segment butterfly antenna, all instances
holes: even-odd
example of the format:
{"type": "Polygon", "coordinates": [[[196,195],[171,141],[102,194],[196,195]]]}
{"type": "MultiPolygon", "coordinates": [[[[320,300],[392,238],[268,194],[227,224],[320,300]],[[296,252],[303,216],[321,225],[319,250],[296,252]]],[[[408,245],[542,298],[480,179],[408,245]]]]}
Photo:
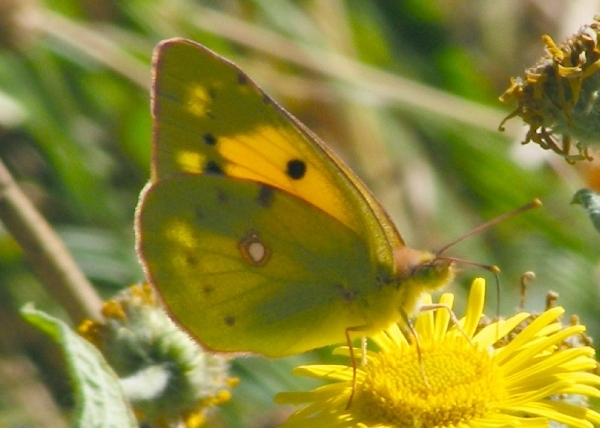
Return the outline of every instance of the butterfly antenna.
{"type": "Polygon", "coordinates": [[[438,257],[452,247],[463,241],[463,240],[484,230],[494,225],[507,219],[518,215],[522,213],[541,206],[542,202],[537,198],[525,205],[510,212],[503,214],[492,219],[478,226],[473,229],[437,251],[436,256],[438,257]]]}
{"type": "Polygon", "coordinates": [[[484,269],[494,274],[500,274],[500,268],[495,265],[488,265],[459,258],[453,257],[440,256],[436,256],[436,259],[441,260],[447,260],[458,264],[462,264],[476,267],[484,269]]]}
{"type": "MultiPolygon", "coordinates": [[[[453,257],[444,257],[436,257],[436,259],[448,260],[458,264],[462,264],[481,268],[486,270],[493,274],[495,278],[496,287],[497,295],[497,301],[500,302],[500,283],[499,274],[501,271],[499,267],[495,265],[488,265],[467,260],[453,257]]],[[[445,249],[449,248],[451,246],[446,246],[445,249]]]]}
{"type": "MultiPolygon", "coordinates": [[[[497,265],[487,265],[467,260],[450,257],[440,256],[449,249],[461,242],[465,239],[507,219],[521,214],[532,209],[542,206],[542,203],[537,197],[529,203],[512,211],[496,217],[478,226],[437,251],[436,255],[436,259],[442,259],[452,261],[460,264],[464,264],[479,267],[489,271],[493,274],[495,278],[497,306],[497,317],[499,320],[500,297],[500,281],[499,277],[500,269],[497,265]]],[[[499,335],[499,331],[498,329],[497,335],[499,335]]]]}

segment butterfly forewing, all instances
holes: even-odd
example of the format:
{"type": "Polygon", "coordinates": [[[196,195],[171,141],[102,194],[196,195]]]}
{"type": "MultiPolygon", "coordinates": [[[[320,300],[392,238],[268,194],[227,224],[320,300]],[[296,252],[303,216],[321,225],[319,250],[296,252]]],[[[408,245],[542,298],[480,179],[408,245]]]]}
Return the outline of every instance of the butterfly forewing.
{"type": "Polygon", "coordinates": [[[153,181],[159,180],[181,172],[202,174],[213,173],[256,181],[276,187],[297,196],[331,215],[362,236],[375,251],[370,254],[372,262],[386,265],[393,271],[392,249],[404,244],[388,217],[369,191],[349,169],[307,129],[269,97],[244,73],[232,63],[198,44],[186,40],[176,39],[164,42],[158,47],[154,60],[155,72],[153,90],[154,142],[153,181]]]}

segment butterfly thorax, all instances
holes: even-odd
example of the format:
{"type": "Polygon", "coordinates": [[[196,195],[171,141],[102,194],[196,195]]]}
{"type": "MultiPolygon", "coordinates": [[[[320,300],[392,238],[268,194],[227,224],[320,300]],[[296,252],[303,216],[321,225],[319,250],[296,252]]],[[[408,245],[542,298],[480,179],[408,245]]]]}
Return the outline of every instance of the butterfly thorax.
{"type": "Polygon", "coordinates": [[[405,246],[394,250],[394,254],[397,272],[396,279],[401,305],[401,311],[408,316],[413,316],[418,309],[421,296],[424,293],[439,290],[452,281],[454,274],[454,269],[453,262],[447,259],[438,257],[435,254],[425,251],[416,250],[405,246]]]}

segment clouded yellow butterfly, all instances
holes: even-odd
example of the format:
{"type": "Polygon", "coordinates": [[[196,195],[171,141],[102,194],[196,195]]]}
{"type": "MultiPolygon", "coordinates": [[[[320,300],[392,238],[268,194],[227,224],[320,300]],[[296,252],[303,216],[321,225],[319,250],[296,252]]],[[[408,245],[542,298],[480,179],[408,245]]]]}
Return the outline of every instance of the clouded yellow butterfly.
{"type": "Polygon", "coordinates": [[[228,61],[200,45],[182,38],[160,42],[154,54],[152,96],[153,132],[153,156],[150,181],[142,192],[136,216],[137,251],[150,283],[157,289],[173,319],[208,349],[226,352],[255,352],[271,357],[280,357],[347,340],[353,330],[366,336],[414,313],[421,292],[438,289],[452,279],[452,262],[406,246],[387,214],[358,177],[308,129],[261,90],[245,73],[228,61]]]}

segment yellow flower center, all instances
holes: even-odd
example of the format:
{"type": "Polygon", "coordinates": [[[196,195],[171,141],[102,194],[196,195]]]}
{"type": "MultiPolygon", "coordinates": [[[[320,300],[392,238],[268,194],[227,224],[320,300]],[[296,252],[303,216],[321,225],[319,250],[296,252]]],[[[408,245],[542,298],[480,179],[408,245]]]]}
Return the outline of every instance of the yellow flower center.
{"type": "Polygon", "coordinates": [[[414,345],[401,347],[376,354],[364,368],[365,379],[357,393],[362,398],[355,400],[357,413],[363,414],[366,419],[398,427],[445,427],[454,426],[489,414],[506,395],[502,372],[489,353],[468,342],[464,337],[447,336],[443,341],[432,341],[420,346],[420,358],[418,348],[414,345]]]}

